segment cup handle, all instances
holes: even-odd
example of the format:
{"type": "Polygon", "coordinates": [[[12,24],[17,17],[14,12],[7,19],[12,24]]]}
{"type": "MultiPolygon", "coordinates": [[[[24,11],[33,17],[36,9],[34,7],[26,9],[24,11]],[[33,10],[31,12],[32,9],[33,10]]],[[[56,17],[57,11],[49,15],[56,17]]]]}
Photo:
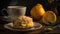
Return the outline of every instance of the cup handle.
{"type": "Polygon", "coordinates": [[[4,8],[4,9],[1,10],[2,15],[7,15],[3,13],[8,10],[4,8]]]}

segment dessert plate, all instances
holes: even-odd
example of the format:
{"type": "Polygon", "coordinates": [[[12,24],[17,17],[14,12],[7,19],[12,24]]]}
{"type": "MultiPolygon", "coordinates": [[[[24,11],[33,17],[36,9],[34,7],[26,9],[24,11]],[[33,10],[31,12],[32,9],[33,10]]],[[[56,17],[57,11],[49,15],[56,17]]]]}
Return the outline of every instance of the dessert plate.
{"type": "Polygon", "coordinates": [[[31,31],[39,29],[43,28],[42,27],[42,25],[40,23],[34,22],[34,27],[25,29],[17,29],[13,28],[13,23],[4,24],[4,28],[15,31],[31,31]]]}

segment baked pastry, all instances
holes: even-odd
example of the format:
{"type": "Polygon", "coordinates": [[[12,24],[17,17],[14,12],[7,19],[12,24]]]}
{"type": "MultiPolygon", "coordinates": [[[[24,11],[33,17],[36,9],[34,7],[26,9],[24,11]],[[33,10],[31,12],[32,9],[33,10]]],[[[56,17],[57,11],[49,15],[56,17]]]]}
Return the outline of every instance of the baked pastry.
{"type": "Polygon", "coordinates": [[[13,27],[16,28],[30,28],[34,26],[34,24],[32,18],[27,16],[20,16],[15,20],[13,22],[13,27]]]}

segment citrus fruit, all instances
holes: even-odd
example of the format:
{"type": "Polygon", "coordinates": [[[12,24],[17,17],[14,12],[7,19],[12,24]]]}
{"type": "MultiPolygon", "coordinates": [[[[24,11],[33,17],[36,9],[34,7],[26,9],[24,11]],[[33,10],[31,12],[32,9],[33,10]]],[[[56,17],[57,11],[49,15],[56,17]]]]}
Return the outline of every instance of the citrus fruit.
{"type": "Polygon", "coordinates": [[[38,4],[36,5],[31,9],[30,13],[33,18],[37,20],[40,20],[40,17],[43,16],[44,12],[45,14],[45,11],[42,4],[38,4]]]}
{"type": "Polygon", "coordinates": [[[46,13],[44,14],[42,19],[45,24],[49,24],[56,23],[56,14],[55,13],[51,11],[46,11],[48,12],[44,12],[46,13]]]}

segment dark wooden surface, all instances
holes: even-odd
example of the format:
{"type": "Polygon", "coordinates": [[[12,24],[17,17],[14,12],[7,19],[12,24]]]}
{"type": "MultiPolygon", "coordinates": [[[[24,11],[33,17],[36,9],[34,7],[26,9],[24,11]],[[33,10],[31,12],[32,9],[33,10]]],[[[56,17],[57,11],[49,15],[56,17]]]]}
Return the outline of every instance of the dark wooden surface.
{"type": "MultiPolygon", "coordinates": [[[[48,31],[41,29],[33,31],[26,31],[26,32],[14,31],[7,29],[4,28],[4,24],[5,24],[9,22],[1,21],[0,20],[1,25],[0,23],[0,34],[60,34],[60,29],[58,28],[54,30],[50,31],[48,31]]],[[[60,21],[60,17],[58,17],[57,22],[58,24],[60,21]]]]}
{"type": "Polygon", "coordinates": [[[0,24],[0,34],[38,34],[42,32],[39,28],[39,30],[29,31],[22,32],[20,31],[15,31],[7,29],[3,27],[4,25],[5,24],[0,24]]]}

